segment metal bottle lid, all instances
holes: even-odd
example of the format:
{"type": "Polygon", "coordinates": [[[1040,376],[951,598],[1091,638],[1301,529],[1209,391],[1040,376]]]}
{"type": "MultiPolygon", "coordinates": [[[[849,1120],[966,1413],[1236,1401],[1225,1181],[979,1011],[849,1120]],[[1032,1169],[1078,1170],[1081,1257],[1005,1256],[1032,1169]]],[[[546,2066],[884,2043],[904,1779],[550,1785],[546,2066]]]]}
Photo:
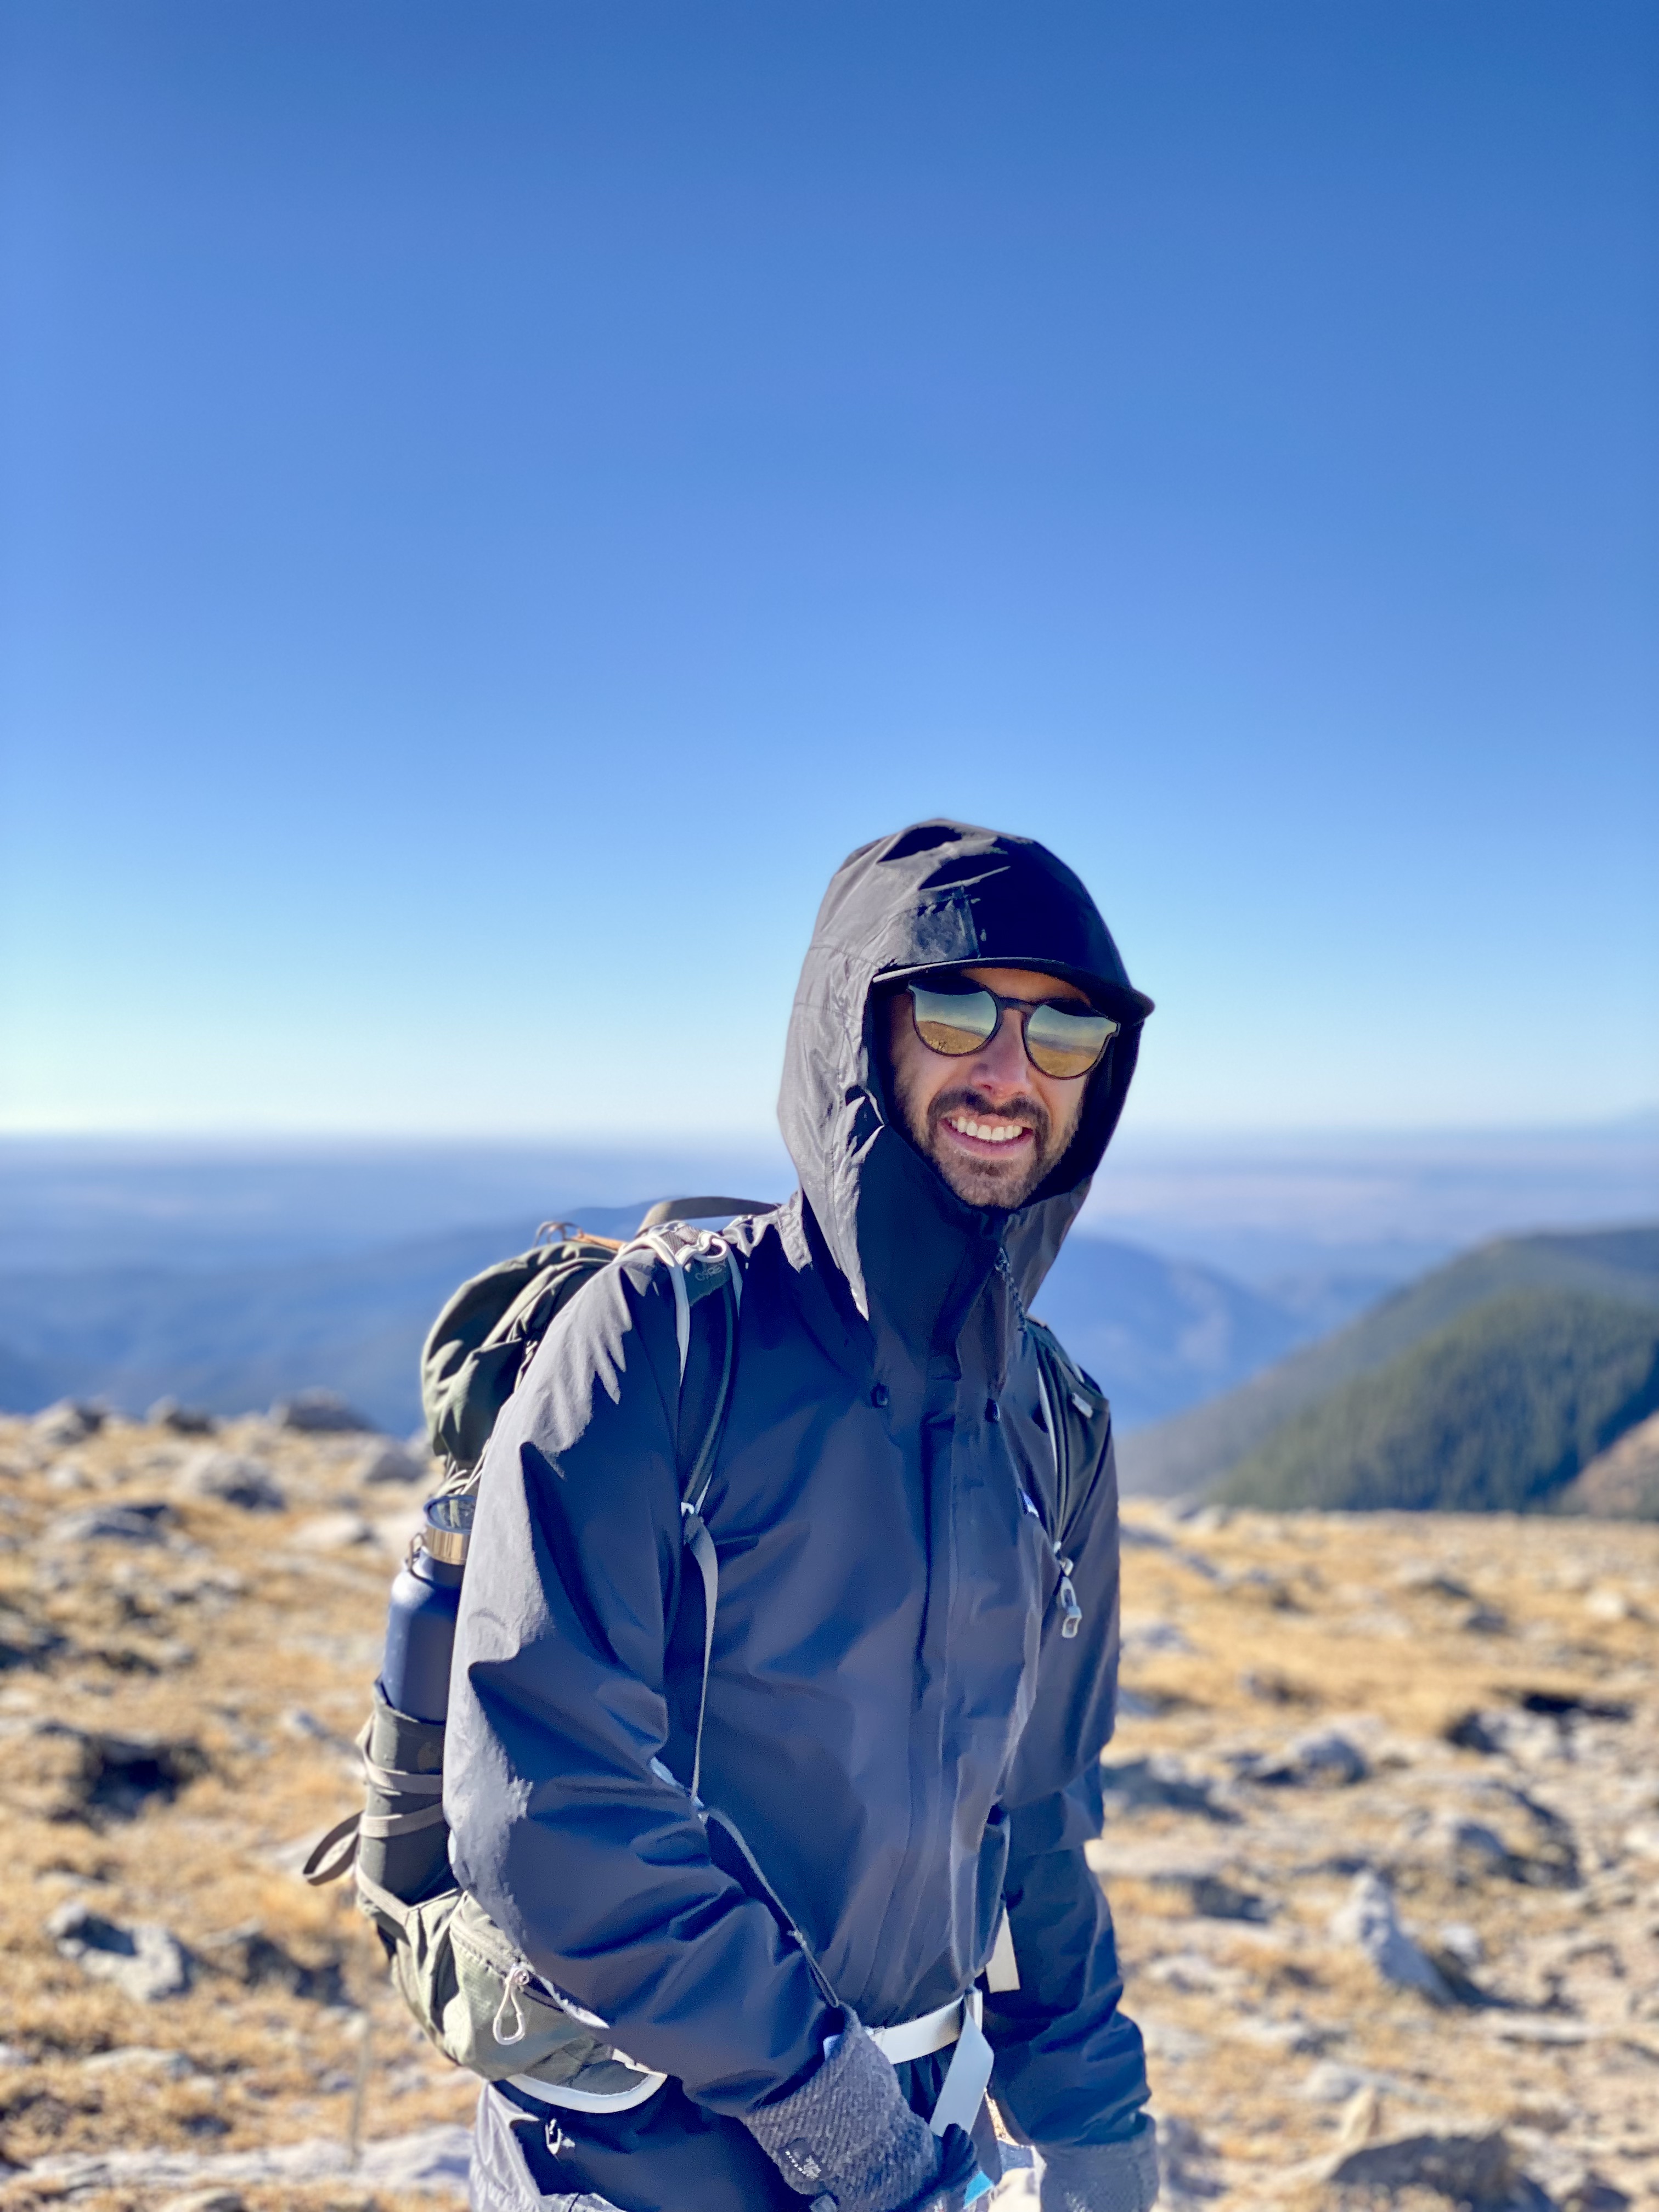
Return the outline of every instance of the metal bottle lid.
{"type": "Polygon", "coordinates": [[[477,1500],[471,1493],[442,1496],[427,1502],[422,1539],[423,1548],[432,1559],[447,1564],[461,1565],[465,1561],[477,1500]]]}

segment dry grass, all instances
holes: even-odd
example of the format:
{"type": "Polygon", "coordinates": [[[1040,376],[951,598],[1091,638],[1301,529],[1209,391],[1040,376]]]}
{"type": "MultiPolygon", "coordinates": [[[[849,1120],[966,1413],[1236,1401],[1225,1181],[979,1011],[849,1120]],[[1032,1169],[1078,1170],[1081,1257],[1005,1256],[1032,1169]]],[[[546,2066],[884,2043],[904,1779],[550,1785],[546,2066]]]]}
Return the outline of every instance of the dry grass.
{"type": "MultiPolygon", "coordinates": [[[[1375,2137],[1461,2123],[1505,2125],[1534,2166],[1578,2164],[1659,2200],[1659,1864],[1630,1840],[1659,1816],[1659,1529],[1574,1522],[1243,1516],[1183,1526],[1132,1507],[1126,1563],[1127,1717],[1111,1759],[1171,1754],[1240,1812],[1234,1822],[1158,1808],[1115,1813],[1097,1852],[1117,1919],[1133,2014],[1148,2026],[1156,2100],[1215,2206],[1310,2208],[1329,2197],[1315,2164],[1356,2128],[1375,2137]],[[1328,1927],[1361,1863],[1385,1869],[1414,1930],[1472,1927],[1486,1955],[1474,1972],[1510,2010],[1442,2010],[1385,1984],[1328,1927]],[[1443,1844],[1449,1812],[1536,1842],[1537,1822],[1501,1792],[1513,1786],[1568,1820],[1583,1879],[1561,1888],[1470,1876],[1443,1844]],[[1349,1728],[1368,1754],[1370,1778],[1352,1789],[1241,1788],[1232,1762],[1323,1723],[1349,1728]],[[1449,1746],[1443,1731],[1470,1707],[1505,1709],[1537,1690],[1630,1707],[1630,1719],[1540,1722],[1532,1748],[1498,1759],[1449,1746]],[[1263,1900],[1260,1924],[1200,1914],[1180,1876],[1207,1872],[1263,1900]],[[1333,2063],[1384,2078],[1370,2108],[1309,2094],[1333,2063]],[[1578,2042],[1507,2041],[1497,2030],[1520,2019],[1578,2035],[1578,2042]]],[[[9,2063],[0,2064],[0,2154],[15,2171],[50,2154],[142,2146],[229,2151],[349,2132],[368,2021],[360,2130],[369,2139],[469,2118],[476,2087],[423,2044],[386,1988],[378,1945],[342,1887],[313,1892],[295,1876],[295,1850],[356,1802],[352,1755],[410,1500],[360,1483],[361,1440],[295,1438],[248,1421],[214,1440],[266,1463],[290,1507],[267,1514],[173,1496],[193,1443],[131,1423],[54,1451],[25,1423],[0,1421],[0,1644],[19,1655],[0,1672],[0,1936],[9,2063]],[[196,1960],[188,1993],[138,2008],[59,1954],[42,1923],[71,1895],[117,1923],[164,1922],[196,1960]],[[102,1734],[183,1747],[179,1786],[136,1811],[87,1804],[85,1736],[102,1734]],[[57,1541],[52,1524],[88,1505],[167,1499],[173,1512],[161,1544],[57,1541]],[[321,1516],[365,1516],[370,1539],[340,1547],[315,1540],[321,1516]]],[[[289,2203],[367,2212],[374,2196],[339,2182],[240,2190],[252,2212],[289,2203]]],[[[168,2193],[103,2190],[75,2196],[86,2212],[139,2212],[168,2193]]],[[[57,2200],[1,2168],[0,2205],[57,2200]]]]}
{"type": "Polygon", "coordinates": [[[1207,1516],[1185,1528],[1132,1506],[1126,1564],[1127,1687],[1150,1712],[1124,1720],[1111,1759],[1172,1753],[1241,1815],[1235,1826],[1154,1808],[1114,1818],[1097,1851],[1120,1930],[1131,2010],[1148,2028],[1158,2105],[1192,2121],[1218,2154],[1229,2198],[1289,2203],[1320,2185],[1288,2177],[1332,2152],[1344,2122],[1365,2118],[1365,2140],[1443,2129],[1505,2128],[1533,2166],[1562,2177],[1577,2163],[1632,2195],[1659,2195],[1659,1860],[1639,1847],[1659,1799],[1659,1529],[1504,1517],[1207,1516]],[[1407,1925],[1429,1947],[1448,1925],[1474,1931],[1482,1958],[1473,1974],[1503,2007],[1440,2009],[1382,1983],[1358,1952],[1333,1941],[1330,1921],[1364,1866],[1387,1874],[1407,1925]],[[1371,1775],[1354,1788],[1239,1788],[1237,1760],[1322,1726],[1344,1729],[1366,1751],[1371,1775]],[[1558,1887],[1492,1876],[1447,1847],[1448,1820],[1479,1820],[1525,1858],[1550,1843],[1515,1791],[1567,1822],[1583,1879],[1558,1887]],[[1473,1708],[1517,1715],[1539,1693],[1628,1711],[1628,1718],[1528,1719],[1511,1757],[1455,1748],[1444,1733],[1473,1708]],[[1264,1900],[1263,1925],[1198,1917],[1169,1872],[1197,1868],[1264,1900]],[[1388,2080],[1368,2116],[1316,2095],[1322,2061],[1388,2080]],[[1505,2030],[1583,2038],[1553,2043],[1506,2040],[1505,2030]]]}
{"type": "MultiPolygon", "coordinates": [[[[352,1906],[349,1885],[316,1892],[295,1878],[293,1846],[329,1826],[357,1800],[350,1747],[374,1668],[393,1552],[385,1540],[322,1553],[306,1549],[307,1526],[325,1511],[367,1505],[351,1477],[362,1440],[281,1438],[260,1424],[240,1424],[214,1442],[264,1458],[291,1499],[289,1512],[252,1514],[210,1501],[172,1501],[172,1482],[195,1446],[122,1423],[53,1457],[36,1449],[24,1424],[0,1425],[0,1471],[9,1540],[0,1558],[0,1644],[9,1639],[8,1612],[58,1642],[44,1663],[10,1665],[0,1677],[0,1823],[8,1879],[0,1887],[0,1941],[6,2000],[0,2039],[32,2063],[0,2065],[0,2154],[15,2167],[51,2154],[142,2146],[229,2150],[349,2131],[367,2015],[373,2055],[360,2123],[366,2137],[469,2118],[477,2087],[424,2044],[386,1988],[379,1944],[352,1906]],[[163,1922],[195,1956],[187,1994],[137,2007],[58,1954],[41,1923],[71,1895],[119,1924],[163,1922]],[[132,1818],[82,1804],[84,1753],[70,1729],[195,1747],[205,1765],[170,1802],[153,1796],[132,1818]],[[59,1546],[41,1539],[55,1518],[92,1504],[167,1498],[173,1509],[165,1544],[59,1546]],[[100,2057],[137,2045],[165,2056],[101,2066],[100,2057]],[[83,1479],[70,1490],[46,1486],[66,1458],[83,1479]]],[[[370,1514],[407,1518],[401,1494],[380,1492],[370,1514]]],[[[337,2187],[301,2193],[307,2202],[363,2202],[337,2187]]],[[[139,2203],[112,2193],[76,2204],[139,2203]]],[[[276,2198],[250,2189],[249,2206],[276,2198]]]]}

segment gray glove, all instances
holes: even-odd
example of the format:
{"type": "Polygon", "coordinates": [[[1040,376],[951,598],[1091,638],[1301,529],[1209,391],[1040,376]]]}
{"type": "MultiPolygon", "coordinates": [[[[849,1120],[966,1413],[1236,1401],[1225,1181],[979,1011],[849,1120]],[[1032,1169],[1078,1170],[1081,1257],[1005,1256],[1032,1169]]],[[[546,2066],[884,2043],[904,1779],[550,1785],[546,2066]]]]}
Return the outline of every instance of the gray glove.
{"type": "Polygon", "coordinates": [[[1159,2195],[1159,2172],[1155,2124],[1149,2115],[1134,2135],[1119,2142],[1039,2150],[1041,2212],[1147,2212],[1159,2195]]]}
{"type": "Polygon", "coordinates": [[[947,2130],[943,2142],[911,2109],[901,2093],[895,2069],[854,2016],[848,2014],[848,2026],[822,2066],[799,2088],[744,2117],[745,2124],[791,2189],[812,2200],[816,2212],[959,2212],[976,2166],[970,2142],[959,2129],[947,2130]]]}

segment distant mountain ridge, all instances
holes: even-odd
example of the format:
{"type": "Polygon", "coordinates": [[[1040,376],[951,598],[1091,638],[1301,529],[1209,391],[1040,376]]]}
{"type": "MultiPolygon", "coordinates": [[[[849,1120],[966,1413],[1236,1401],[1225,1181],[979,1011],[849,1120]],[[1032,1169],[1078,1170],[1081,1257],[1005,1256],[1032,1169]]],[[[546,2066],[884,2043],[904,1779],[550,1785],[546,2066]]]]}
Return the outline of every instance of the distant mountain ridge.
{"type": "Polygon", "coordinates": [[[1343,1319],[1370,1303],[1379,1286],[1370,1279],[1333,1277],[1318,1287],[1298,1281],[1284,1297],[1245,1285],[1214,1268],[1076,1231],[1066,1243],[1032,1306],[1110,1398],[1117,1433],[1129,1432],[1230,1387],[1328,1328],[1333,1312],[1343,1319]]]}
{"type": "Polygon", "coordinates": [[[1199,1493],[1212,1487],[1285,1424],[1340,1388],[1382,1368],[1488,1299],[1522,1291],[1559,1291],[1642,1305],[1659,1305],[1659,1225],[1500,1239],[1468,1252],[1395,1293],[1335,1334],[1304,1346],[1226,1394],[1121,1441],[1119,1474],[1127,1492],[1168,1496],[1199,1493]]]}
{"type": "MultiPolygon", "coordinates": [[[[254,1409],[307,1386],[331,1387],[386,1428],[405,1433],[419,1418],[416,1360],[426,1332],[442,1303],[462,1279],[533,1241],[537,1222],[523,1217],[349,1253],[191,1269],[125,1265],[0,1272],[0,1407],[29,1412],[63,1395],[104,1396],[125,1411],[139,1411],[164,1394],[223,1414],[254,1409]]],[[[1334,1280],[1318,1298],[1301,1285],[1285,1304],[1203,1267],[1079,1232],[1068,1240],[1036,1305],[1110,1395],[1120,1430],[1161,1418],[1235,1382],[1316,1333],[1324,1308],[1352,1312],[1370,1294],[1369,1283],[1334,1280]]],[[[609,1235],[631,1234],[644,1208],[580,1204],[566,1209],[586,1226],[609,1235]]]]}
{"type": "MultiPolygon", "coordinates": [[[[177,1271],[147,1267],[0,1273],[0,1407],[29,1412],[62,1395],[105,1398],[125,1411],[139,1411],[164,1394],[222,1415],[256,1409],[308,1386],[333,1388],[389,1431],[409,1431],[419,1418],[416,1358],[428,1327],[451,1291],[470,1275],[533,1242],[538,1224],[521,1220],[428,1237],[358,1254],[232,1269],[177,1271]]],[[[630,1234],[644,1207],[582,1207],[583,1223],[602,1234],[630,1234]]]]}

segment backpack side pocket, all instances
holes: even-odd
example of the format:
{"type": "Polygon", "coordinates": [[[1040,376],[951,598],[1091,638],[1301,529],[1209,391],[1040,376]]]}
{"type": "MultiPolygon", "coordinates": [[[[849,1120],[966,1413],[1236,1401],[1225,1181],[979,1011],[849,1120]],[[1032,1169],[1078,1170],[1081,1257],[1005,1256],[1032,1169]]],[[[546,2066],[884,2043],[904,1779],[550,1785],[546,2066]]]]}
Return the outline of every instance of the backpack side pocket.
{"type": "Polygon", "coordinates": [[[387,1941],[392,1982],[423,2033],[447,2058],[490,2081],[516,2076],[550,2102],[571,2101],[592,2110],[640,2102],[666,2078],[635,2066],[603,2039],[603,2024],[562,1999],[539,1978],[476,1899],[456,1886],[412,1905],[393,1897],[358,1871],[359,1903],[387,1941]]]}

